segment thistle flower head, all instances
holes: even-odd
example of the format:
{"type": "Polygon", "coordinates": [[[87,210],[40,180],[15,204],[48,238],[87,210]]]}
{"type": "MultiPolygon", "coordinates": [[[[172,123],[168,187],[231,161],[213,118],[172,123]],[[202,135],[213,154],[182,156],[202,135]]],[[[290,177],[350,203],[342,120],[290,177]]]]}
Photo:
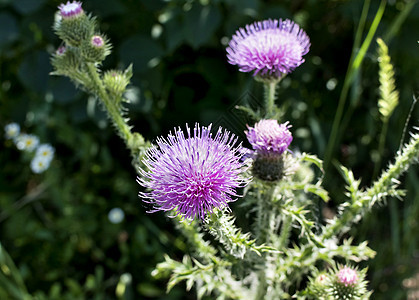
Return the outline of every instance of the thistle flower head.
{"type": "Polygon", "coordinates": [[[127,70],[123,72],[118,70],[111,70],[104,73],[103,77],[103,81],[108,91],[112,94],[116,96],[115,99],[122,98],[120,97],[126,90],[126,89],[130,82],[130,79],[132,75],[131,69],[129,67],[127,70]]]}
{"type": "Polygon", "coordinates": [[[89,38],[89,39],[82,42],[81,45],[80,49],[81,51],[81,55],[87,60],[93,62],[100,62],[104,60],[106,56],[110,54],[111,45],[108,42],[103,36],[99,35],[93,35],[93,36],[89,38]]]}
{"type": "Polygon", "coordinates": [[[151,190],[147,192],[140,192],[139,196],[145,199],[144,202],[152,204],[153,208],[150,212],[174,210],[177,215],[190,219],[198,218],[203,219],[207,213],[211,213],[216,208],[221,209],[227,206],[227,203],[235,200],[234,198],[239,197],[235,189],[246,185],[250,180],[242,175],[247,166],[241,159],[243,154],[241,145],[235,146],[238,138],[219,128],[214,138],[211,133],[211,125],[207,127],[201,127],[197,123],[192,133],[188,126],[186,126],[186,137],[180,128],[176,129],[174,134],[170,133],[167,139],[161,137],[157,139],[157,146],[153,146],[147,150],[143,161],[148,171],[140,169],[140,176],[137,181],[140,185],[151,190]]]}
{"type": "Polygon", "coordinates": [[[273,77],[281,78],[284,75],[289,73],[304,62],[303,56],[309,51],[310,43],[309,37],[299,26],[289,19],[270,20],[270,19],[259,22],[256,22],[238,30],[232,38],[227,49],[227,57],[230,64],[238,66],[241,72],[250,72],[254,71],[254,75],[273,77]]]}
{"type": "Polygon", "coordinates": [[[271,155],[278,156],[287,150],[293,138],[288,128],[290,128],[287,122],[282,124],[278,124],[278,120],[268,119],[266,120],[262,120],[256,123],[254,127],[248,127],[248,131],[245,132],[248,139],[253,148],[258,154],[265,155],[271,155]]]}
{"type": "Polygon", "coordinates": [[[103,47],[105,43],[104,39],[100,36],[98,35],[94,35],[93,37],[92,35],[91,41],[91,45],[94,47],[98,48],[103,47]]]}
{"type": "Polygon", "coordinates": [[[71,18],[76,17],[82,14],[83,14],[82,3],[78,1],[72,1],[74,2],[67,1],[67,3],[66,4],[62,4],[58,7],[60,11],[60,15],[64,18],[71,18]]]}
{"type": "Polygon", "coordinates": [[[337,274],[337,279],[338,281],[346,286],[354,286],[358,281],[358,276],[356,271],[346,266],[339,270],[339,271],[337,274]]]}
{"type": "Polygon", "coordinates": [[[19,135],[20,131],[20,126],[16,123],[10,123],[6,125],[4,129],[5,129],[5,135],[7,139],[13,139],[15,138],[19,135]]]}
{"type": "Polygon", "coordinates": [[[60,56],[64,55],[66,51],[67,50],[65,46],[61,46],[58,48],[57,49],[55,53],[55,55],[60,56]]]}

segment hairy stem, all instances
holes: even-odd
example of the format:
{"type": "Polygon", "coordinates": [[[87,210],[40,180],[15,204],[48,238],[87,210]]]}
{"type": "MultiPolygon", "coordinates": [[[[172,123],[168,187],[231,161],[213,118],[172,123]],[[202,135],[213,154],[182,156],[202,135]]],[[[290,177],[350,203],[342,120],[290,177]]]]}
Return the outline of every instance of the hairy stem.
{"type": "MultiPolygon", "coordinates": [[[[272,204],[273,198],[275,194],[276,184],[264,184],[264,193],[261,194],[258,203],[256,231],[258,243],[262,244],[266,244],[270,245],[274,237],[274,233],[276,228],[276,212],[272,204]]],[[[267,276],[268,266],[269,265],[264,265],[257,275],[258,277],[258,285],[255,298],[257,300],[264,299],[267,291],[268,285],[267,276]]],[[[267,253],[265,257],[265,264],[268,262],[269,253],[267,253]]]]}
{"type": "Polygon", "coordinates": [[[269,118],[274,116],[275,115],[274,111],[275,105],[275,98],[276,93],[277,81],[269,81],[264,84],[265,88],[265,118],[269,118]]]}
{"type": "Polygon", "coordinates": [[[394,163],[384,172],[382,174],[378,180],[374,182],[372,186],[365,191],[358,194],[357,198],[353,200],[350,206],[344,209],[343,213],[338,217],[333,220],[330,224],[325,227],[321,240],[324,240],[330,238],[335,235],[340,235],[349,229],[349,226],[359,220],[365,212],[377,202],[388,196],[392,196],[395,191],[395,185],[396,187],[398,178],[405,172],[406,172],[410,165],[418,162],[419,144],[419,134],[413,134],[408,144],[405,145],[401,152],[399,151],[394,163]]]}
{"type": "Polygon", "coordinates": [[[117,106],[116,102],[112,100],[108,93],[107,93],[104,85],[100,77],[97,69],[94,63],[88,63],[86,64],[89,75],[93,81],[95,86],[95,91],[97,95],[102,101],[107,111],[109,116],[117,130],[119,136],[123,139],[127,146],[131,151],[134,150],[129,147],[129,141],[131,141],[133,137],[129,126],[124,119],[121,114],[120,108],[117,106]]]}
{"type": "Polygon", "coordinates": [[[276,245],[275,246],[281,251],[286,248],[288,244],[291,231],[292,227],[292,217],[288,215],[284,215],[282,219],[282,225],[280,235],[276,245]]]}

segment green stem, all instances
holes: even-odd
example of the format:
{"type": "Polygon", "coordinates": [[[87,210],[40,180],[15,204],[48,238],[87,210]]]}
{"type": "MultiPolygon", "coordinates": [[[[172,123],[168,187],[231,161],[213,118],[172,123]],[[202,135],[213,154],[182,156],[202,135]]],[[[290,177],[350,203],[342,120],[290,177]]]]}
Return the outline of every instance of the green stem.
{"type": "MultiPolygon", "coordinates": [[[[262,190],[266,193],[261,194],[258,200],[258,213],[257,220],[258,220],[256,233],[258,233],[257,240],[259,244],[271,244],[275,228],[274,220],[276,216],[275,211],[272,205],[274,195],[276,186],[275,184],[264,184],[264,189],[262,190]]],[[[260,300],[265,299],[266,294],[268,285],[267,278],[268,265],[266,265],[258,272],[258,285],[255,300],[260,300]]],[[[264,263],[266,264],[268,260],[266,258],[264,263]]],[[[267,256],[270,254],[266,254],[267,256]]]]}
{"type": "Polygon", "coordinates": [[[383,172],[379,179],[374,182],[372,186],[365,191],[359,193],[355,200],[353,198],[351,205],[345,208],[342,214],[334,219],[331,223],[324,228],[324,233],[319,239],[323,241],[334,236],[338,236],[350,229],[350,225],[359,220],[367,210],[371,208],[375,203],[390,195],[395,189],[394,185],[396,184],[398,179],[409,167],[413,163],[417,162],[417,159],[419,151],[419,134],[412,134],[411,139],[397,155],[394,164],[391,164],[385,172],[383,172]]]}
{"type": "Polygon", "coordinates": [[[257,235],[258,233],[257,239],[259,244],[269,243],[271,241],[273,226],[271,226],[272,220],[275,216],[275,212],[273,210],[272,202],[274,194],[275,189],[275,185],[267,184],[263,186],[265,186],[264,192],[258,200],[257,225],[257,235]]]}
{"type": "Polygon", "coordinates": [[[265,270],[263,269],[261,269],[258,274],[259,283],[257,289],[256,293],[255,300],[261,300],[265,299],[267,283],[266,281],[266,277],[265,270]]]}
{"type": "Polygon", "coordinates": [[[378,157],[374,167],[373,177],[371,178],[375,179],[379,172],[383,155],[385,143],[385,141],[388,129],[388,118],[387,118],[383,121],[383,125],[379,140],[378,153],[378,157]]]}
{"type": "Polygon", "coordinates": [[[265,89],[265,118],[267,119],[273,117],[275,114],[274,109],[275,111],[275,99],[276,89],[278,81],[271,81],[264,83],[265,89]]]}
{"type": "Polygon", "coordinates": [[[283,215],[282,225],[280,234],[279,238],[277,242],[277,249],[281,251],[286,248],[288,244],[291,231],[292,227],[292,217],[288,215],[283,215]]]}
{"type": "Polygon", "coordinates": [[[113,101],[107,92],[94,63],[87,63],[86,66],[90,77],[93,81],[97,95],[102,101],[114,125],[117,129],[119,135],[124,141],[128,148],[133,152],[134,149],[132,149],[130,143],[133,139],[133,135],[129,126],[124,119],[121,114],[120,108],[117,106],[116,101],[113,101]]]}
{"type": "Polygon", "coordinates": [[[409,1],[405,3],[404,8],[397,16],[397,17],[393,19],[392,23],[389,30],[386,33],[383,38],[386,44],[389,44],[395,35],[397,34],[401,27],[404,22],[412,10],[414,6],[418,3],[417,0],[412,0],[414,1],[409,1]]]}
{"type": "MultiPolygon", "coordinates": [[[[324,158],[324,162],[325,170],[327,170],[329,166],[339,138],[338,133],[343,131],[340,125],[344,110],[350,86],[353,82],[354,76],[356,72],[359,68],[371,43],[382,17],[386,5],[386,1],[382,0],[381,3],[366,37],[361,46],[358,53],[356,53],[357,48],[355,44],[354,45],[350,61],[348,70],[346,74],[343,87],[340,96],[338,106],[332,126],[332,130],[326,150],[324,158]]],[[[358,30],[362,32],[362,30],[369,7],[369,0],[364,2],[363,10],[358,30]]],[[[356,37],[359,36],[357,31],[356,37]]]]}
{"type": "Polygon", "coordinates": [[[332,153],[334,149],[335,145],[340,122],[342,117],[343,111],[346,101],[350,85],[352,81],[353,63],[355,57],[356,51],[359,48],[361,35],[365,25],[366,17],[367,17],[370,3],[370,0],[365,0],[360,19],[355,36],[355,39],[349,63],[349,66],[345,77],[343,87],[340,96],[338,104],[337,112],[336,112],[332,127],[332,132],[331,132],[324,159],[325,167],[327,167],[331,158],[332,153]]]}

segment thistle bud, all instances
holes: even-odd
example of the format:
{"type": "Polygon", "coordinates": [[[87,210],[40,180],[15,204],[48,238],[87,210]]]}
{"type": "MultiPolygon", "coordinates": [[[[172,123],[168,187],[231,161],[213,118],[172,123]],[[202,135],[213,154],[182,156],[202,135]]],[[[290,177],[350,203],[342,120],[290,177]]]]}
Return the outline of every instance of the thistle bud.
{"type": "Polygon", "coordinates": [[[105,73],[103,77],[103,81],[105,85],[107,90],[115,97],[120,99],[122,95],[125,91],[127,86],[130,82],[130,79],[132,75],[131,66],[124,72],[118,71],[116,70],[112,70],[105,73]]]}
{"type": "Polygon", "coordinates": [[[288,164],[286,160],[289,156],[285,154],[292,140],[292,135],[288,129],[289,127],[287,123],[279,124],[277,120],[261,120],[260,122],[256,123],[254,127],[248,127],[248,131],[246,131],[246,135],[255,153],[255,157],[252,170],[253,174],[260,179],[267,181],[277,181],[283,178],[287,174],[288,164]]]}
{"type": "Polygon", "coordinates": [[[81,6],[81,2],[76,1],[70,2],[69,1],[65,4],[61,4],[58,8],[59,8],[59,18],[54,26],[58,36],[69,45],[74,47],[78,47],[82,41],[89,38],[93,33],[95,29],[95,21],[91,18],[85,14],[81,6]]]}
{"type": "Polygon", "coordinates": [[[282,156],[278,157],[272,156],[265,156],[257,155],[253,163],[252,171],[253,175],[265,181],[277,181],[283,178],[285,174],[285,166],[284,161],[282,156]]]}
{"type": "Polygon", "coordinates": [[[76,48],[62,46],[57,49],[55,53],[52,57],[51,62],[55,70],[51,74],[58,75],[67,75],[80,70],[81,66],[80,56],[76,48]]]}
{"type": "Polygon", "coordinates": [[[328,274],[324,271],[321,272],[317,271],[312,275],[314,276],[309,279],[309,281],[307,289],[307,293],[316,299],[328,299],[327,290],[329,282],[329,278],[328,274]]]}
{"type": "Polygon", "coordinates": [[[80,48],[81,54],[87,61],[94,62],[100,62],[104,60],[106,56],[110,53],[110,47],[107,43],[107,42],[102,36],[98,35],[93,35],[90,39],[84,40],[82,43],[80,48]]]}
{"type": "Polygon", "coordinates": [[[310,295],[313,299],[326,300],[354,300],[369,299],[371,292],[368,292],[366,288],[367,282],[365,279],[367,269],[360,270],[357,269],[350,266],[335,265],[328,272],[316,270],[310,279],[305,293],[306,295],[310,295]]]}
{"type": "Polygon", "coordinates": [[[330,276],[330,286],[328,289],[329,295],[333,297],[333,299],[368,299],[369,294],[366,289],[366,280],[365,282],[366,269],[359,271],[356,269],[349,266],[339,266],[335,268],[330,276]]]}

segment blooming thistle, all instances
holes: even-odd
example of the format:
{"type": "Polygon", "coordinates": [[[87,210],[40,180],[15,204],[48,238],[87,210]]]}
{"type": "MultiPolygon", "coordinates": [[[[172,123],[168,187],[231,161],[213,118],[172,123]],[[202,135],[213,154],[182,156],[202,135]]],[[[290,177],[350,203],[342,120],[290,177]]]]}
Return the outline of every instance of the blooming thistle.
{"type": "Polygon", "coordinates": [[[254,127],[248,127],[248,131],[245,132],[249,142],[251,144],[254,151],[254,161],[252,171],[256,177],[266,181],[276,181],[282,179],[288,172],[290,168],[285,162],[289,162],[284,160],[284,153],[288,148],[292,140],[292,136],[289,130],[290,126],[286,123],[282,124],[278,124],[278,120],[268,119],[259,121],[254,127]]]}
{"type": "Polygon", "coordinates": [[[140,192],[139,196],[145,199],[144,202],[152,204],[154,208],[149,212],[166,211],[174,210],[177,215],[190,219],[198,218],[203,219],[207,213],[211,213],[216,208],[221,209],[227,206],[228,202],[234,201],[239,196],[234,189],[245,186],[249,182],[249,178],[244,178],[243,173],[247,167],[246,163],[240,160],[243,154],[241,144],[236,147],[237,137],[219,128],[213,139],[211,132],[211,125],[207,127],[201,127],[197,123],[192,134],[188,125],[186,138],[181,128],[175,129],[174,136],[171,132],[166,139],[162,137],[157,139],[157,146],[153,146],[147,150],[143,162],[149,171],[139,170],[141,176],[136,179],[141,186],[152,190],[148,192],[140,192]]]}
{"type": "Polygon", "coordinates": [[[258,75],[263,78],[267,77],[280,79],[285,75],[289,73],[304,62],[303,56],[309,51],[310,44],[310,40],[307,34],[295,23],[288,19],[273,20],[269,19],[251,24],[239,29],[232,38],[227,49],[227,57],[230,64],[238,66],[240,72],[250,72],[254,71],[254,76],[258,75]]]}
{"type": "Polygon", "coordinates": [[[278,156],[285,152],[288,148],[293,139],[290,130],[289,132],[290,125],[288,125],[288,122],[282,124],[278,124],[278,120],[269,119],[265,120],[262,120],[256,123],[254,127],[248,127],[248,131],[245,132],[248,139],[253,148],[258,154],[265,155],[271,155],[278,156]]]}
{"type": "Polygon", "coordinates": [[[67,1],[67,3],[66,4],[62,4],[58,7],[60,12],[61,17],[66,18],[72,18],[77,17],[84,13],[82,7],[82,3],[78,1],[72,1],[74,2],[67,1]]]}
{"type": "Polygon", "coordinates": [[[350,266],[343,266],[338,264],[333,266],[328,272],[315,270],[313,275],[309,280],[306,292],[309,295],[314,299],[326,300],[354,300],[369,299],[370,294],[372,293],[367,291],[367,282],[365,279],[367,269],[359,270],[350,266]]]}
{"type": "Polygon", "coordinates": [[[337,279],[338,281],[346,286],[354,286],[358,281],[358,276],[356,271],[346,266],[339,270],[339,271],[337,274],[337,279]]]}
{"type": "Polygon", "coordinates": [[[20,126],[16,123],[10,123],[6,125],[4,129],[5,129],[5,133],[6,139],[13,139],[17,138],[20,132],[20,126]]]}
{"type": "Polygon", "coordinates": [[[329,286],[327,289],[328,294],[335,299],[368,299],[370,294],[367,291],[366,287],[367,283],[365,279],[366,273],[366,268],[360,271],[350,266],[344,266],[338,265],[337,267],[333,267],[333,269],[329,277],[329,286]]]}
{"type": "Polygon", "coordinates": [[[58,35],[63,41],[69,45],[74,47],[78,47],[81,43],[83,41],[90,38],[95,30],[96,25],[94,19],[89,16],[87,16],[82,8],[82,3],[78,1],[67,2],[58,6],[59,12],[59,17],[56,21],[54,28],[58,35]]]}

